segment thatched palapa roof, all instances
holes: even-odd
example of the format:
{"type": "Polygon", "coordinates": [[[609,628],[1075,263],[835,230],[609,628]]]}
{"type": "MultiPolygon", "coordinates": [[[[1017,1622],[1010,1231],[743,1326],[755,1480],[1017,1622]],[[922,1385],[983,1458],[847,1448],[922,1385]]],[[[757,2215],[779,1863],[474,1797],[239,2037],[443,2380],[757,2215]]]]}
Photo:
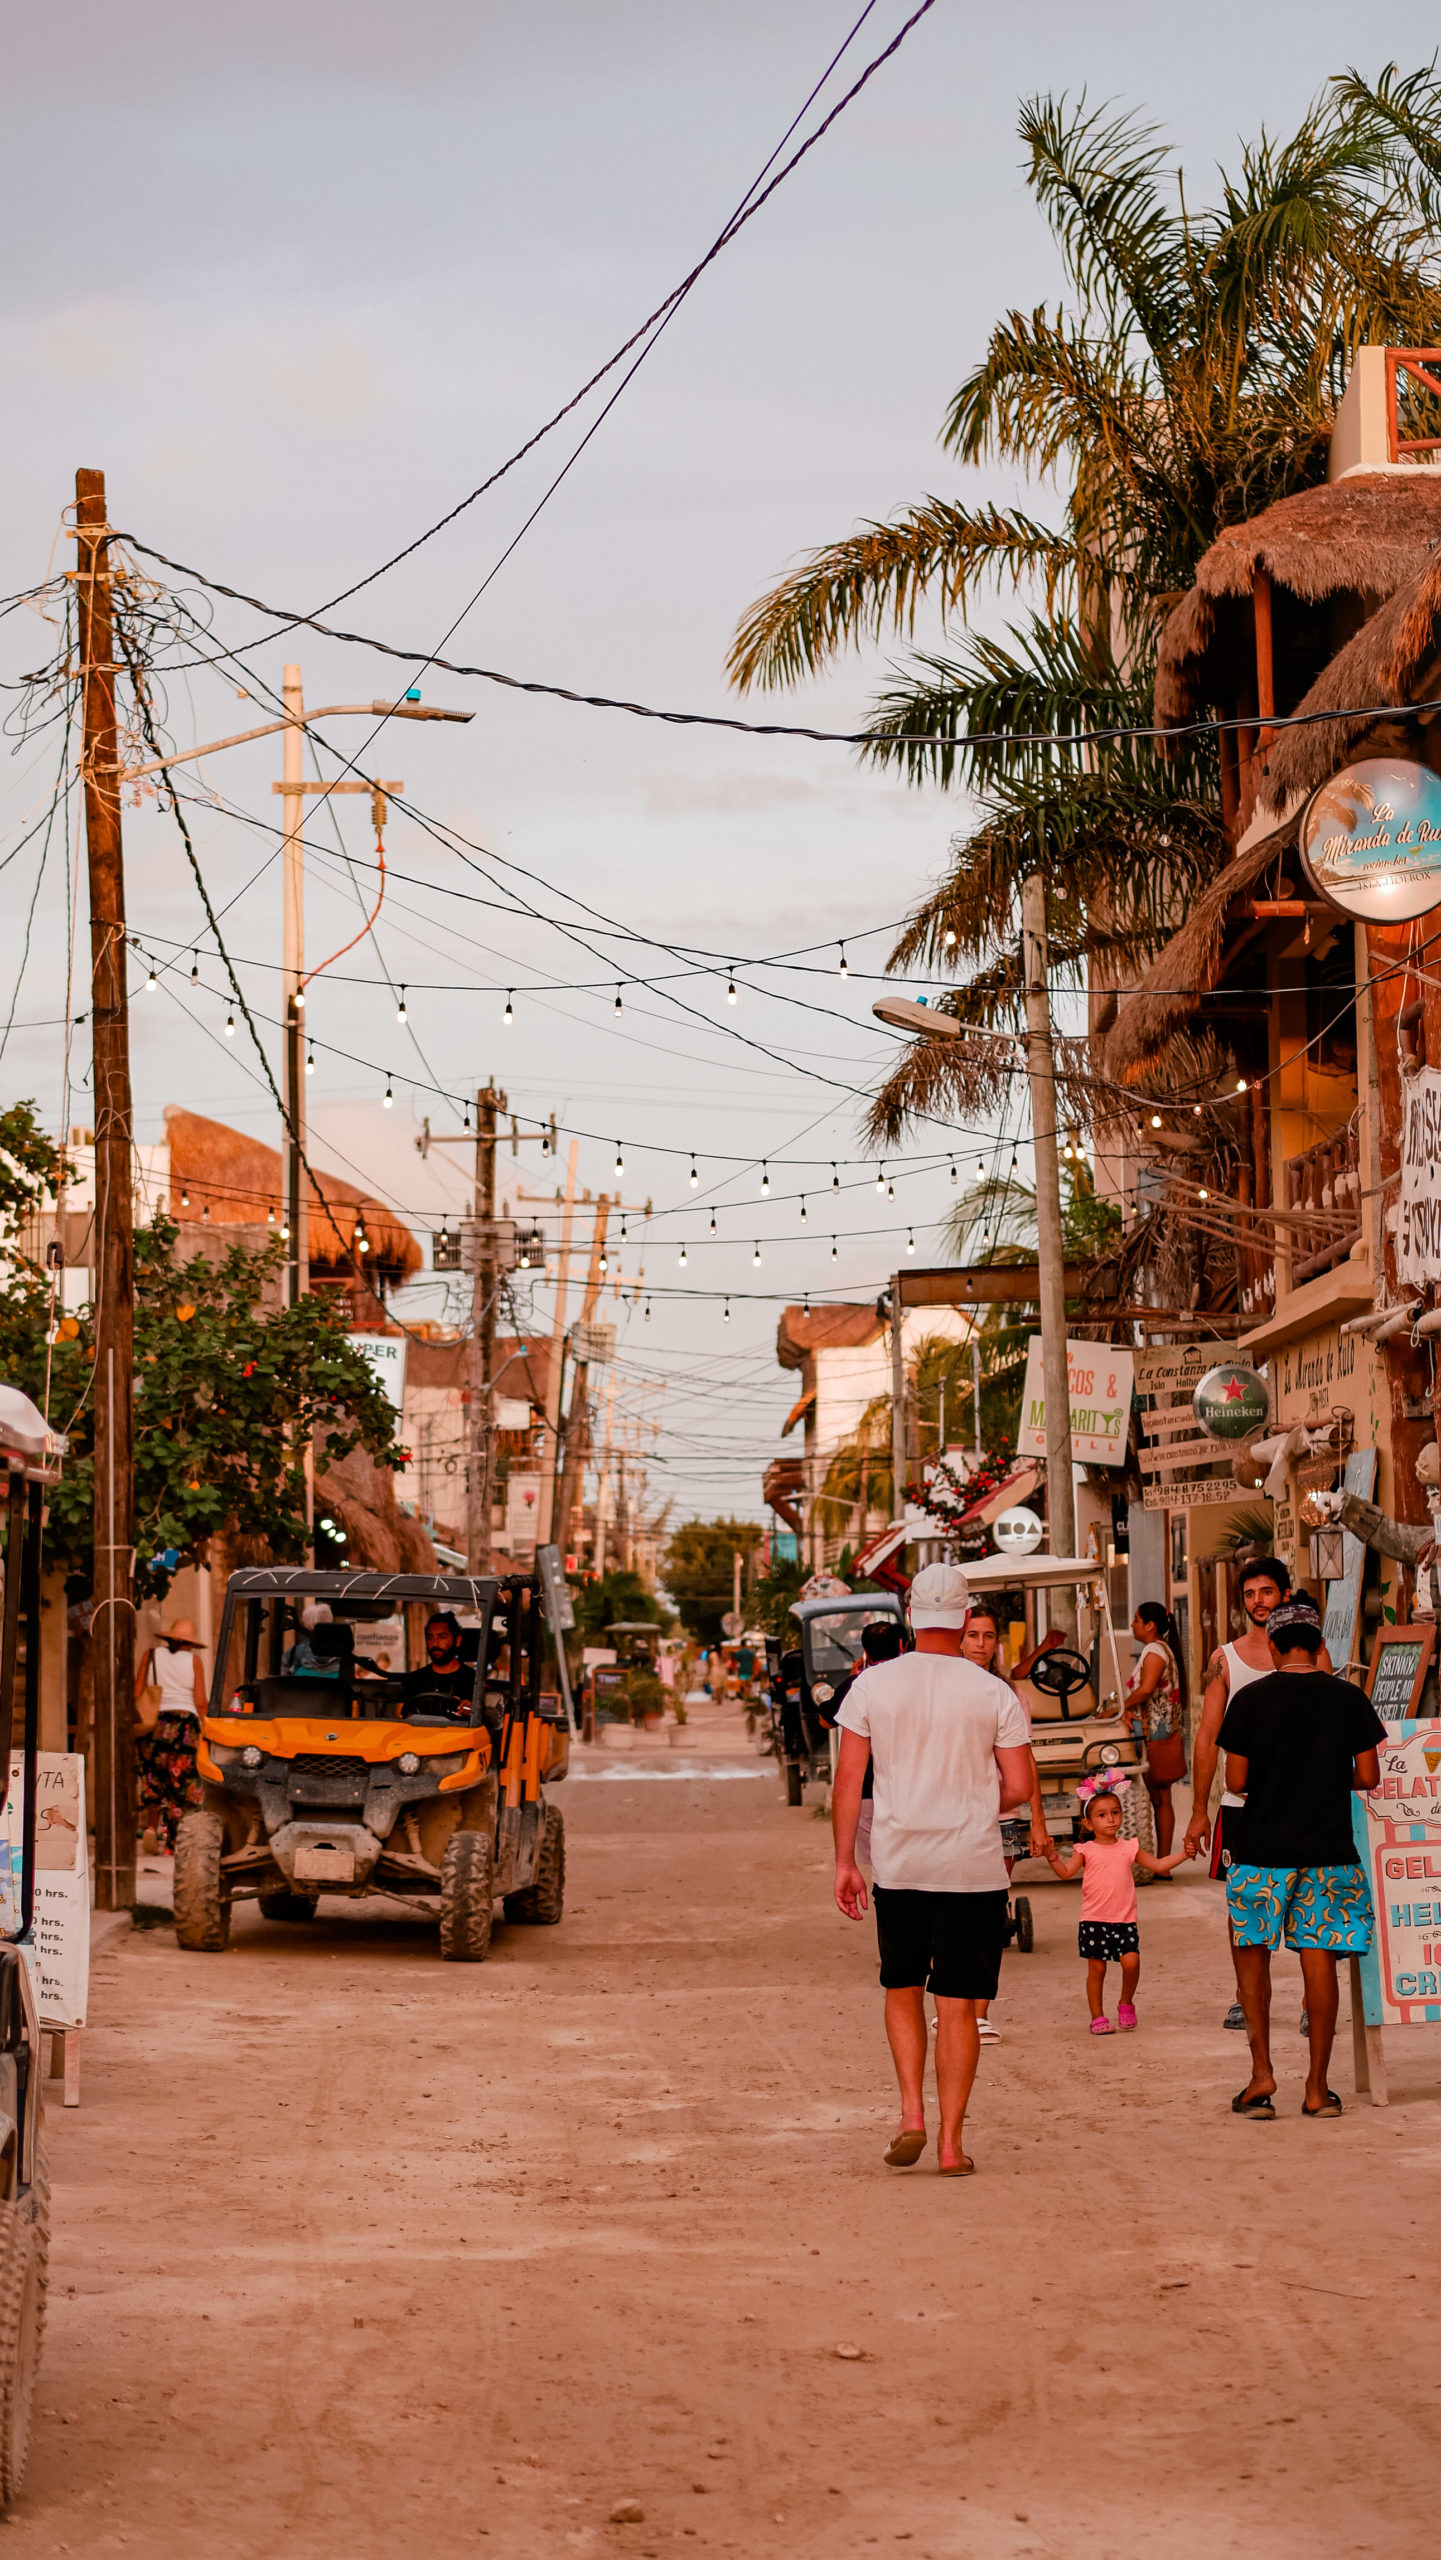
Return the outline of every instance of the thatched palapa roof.
{"type": "Polygon", "coordinates": [[[1371,706],[1407,703],[1436,696],[1441,671],[1441,556],[1439,552],[1420,576],[1391,598],[1336,655],[1297,706],[1298,716],[1332,712],[1336,717],[1281,731],[1269,747],[1258,797],[1261,806],[1276,811],[1319,787],[1348,760],[1356,745],[1377,725],[1371,706]]]}
{"type": "Polygon", "coordinates": [[[1372,608],[1418,578],[1441,535],[1441,471],[1417,467],[1392,471],[1355,473],[1337,482],[1295,494],[1222,533],[1200,559],[1193,588],[1171,612],[1161,635],[1155,685],[1155,710],[1158,726],[1182,724],[1224,693],[1223,676],[1238,644],[1237,614],[1250,600],[1257,569],[1304,604],[1318,605],[1333,597],[1356,596],[1372,608]]]}
{"type": "Polygon", "coordinates": [[[859,1347],[875,1341],[885,1329],[873,1301],[870,1305],[834,1304],[807,1311],[792,1304],[784,1309],[777,1328],[777,1361],[783,1369],[802,1370],[809,1355],[820,1348],[859,1347]]]}
{"type": "MultiPolygon", "coordinates": [[[[196,1221],[208,1211],[210,1224],[256,1226],[273,1206],[279,1213],[283,1203],[283,1170],[280,1152],[228,1126],[171,1105],[164,1114],[170,1157],[170,1214],[177,1219],[196,1221]],[[182,1203],[182,1190],[189,1193],[188,1206],[182,1203]]],[[[317,1173],[309,1193],[308,1236],[310,1272],[320,1278],[363,1278],[377,1286],[396,1286],[421,1270],[421,1250],[406,1225],[375,1196],[328,1173],[317,1173]],[[358,1261],[352,1248],[359,1210],[370,1250],[358,1261]]]]}
{"type": "Polygon", "coordinates": [[[1227,866],[1198,901],[1181,930],[1167,943],[1132,990],[1121,992],[1117,1021],[1103,1045],[1106,1076],[1123,1083],[1139,1074],[1193,1018],[1217,981],[1228,923],[1235,901],[1253,891],[1265,872],[1292,841],[1293,827],[1289,820],[1267,834],[1227,866]]]}

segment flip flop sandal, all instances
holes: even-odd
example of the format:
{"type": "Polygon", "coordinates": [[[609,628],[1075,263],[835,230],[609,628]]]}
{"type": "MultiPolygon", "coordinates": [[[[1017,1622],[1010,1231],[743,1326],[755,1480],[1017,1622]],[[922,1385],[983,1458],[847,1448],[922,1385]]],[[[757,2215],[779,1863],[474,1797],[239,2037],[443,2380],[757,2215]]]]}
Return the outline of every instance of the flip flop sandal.
{"type": "Polygon", "coordinates": [[[1343,2113],[1341,2098],[1327,2088],[1323,2104],[1315,2109],[1303,2103],[1301,2113],[1312,2120],[1340,2117],[1343,2113]]]}
{"type": "Polygon", "coordinates": [[[924,2130],[906,2129],[897,2134],[883,2156],[885,2165],[897,2168],[908,2168],[916,2164],[925,2148],[928,2136],[924,2130]]]}
{"type": "Polygon", "coordinates": [[[1231,2101],[1231,2111],[1236,2115],[1259,2121],[1275,2120],[1274,2093],[1258,2093],[1249,2097],[1244,2089],[1231,2101]]]}
{"type": "Polygon", "coordinates": [[[963,2154],[961,2160],[954,2166],[943,2165],[939,2167],[938,2174],[943,2177],[952,2177],[967,2176],[975,2173],[975,2162],[963,2154]]]}

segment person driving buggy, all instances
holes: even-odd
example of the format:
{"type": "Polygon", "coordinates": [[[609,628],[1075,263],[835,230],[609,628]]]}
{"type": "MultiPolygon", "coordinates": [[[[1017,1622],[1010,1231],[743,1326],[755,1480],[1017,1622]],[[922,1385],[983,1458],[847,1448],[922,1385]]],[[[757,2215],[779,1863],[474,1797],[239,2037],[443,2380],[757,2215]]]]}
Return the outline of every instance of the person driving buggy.
{"type": "Polygon", "coordinates": [[[439,1695],[454,1703],[458,1712],[469,1708],[474,1669],[463,1661],[459,1626],[451,1611],[436,1611],[427,1620],[425,1630],[427,1664],[406,1674],[401,1686],[406,1702],[439,1695]]]}

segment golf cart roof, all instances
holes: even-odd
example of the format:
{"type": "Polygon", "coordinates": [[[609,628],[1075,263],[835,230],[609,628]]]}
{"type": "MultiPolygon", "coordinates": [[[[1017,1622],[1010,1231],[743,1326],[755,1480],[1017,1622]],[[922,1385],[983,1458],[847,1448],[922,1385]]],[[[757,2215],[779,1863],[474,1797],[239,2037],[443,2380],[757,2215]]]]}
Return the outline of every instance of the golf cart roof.
{"type": "MultiPolygon", "coordinates": [[[[502,1578],[333,1570],[303,1567],[258,1566],[239,1569],[230,1576],[227,1588],[239,1598],[276,1596],[324,1598],[334,1604],[361,1603],[367,1605],[418,1602],[477,1610],[496,1594],[502,1578]]],[[[506,1581],[533,1577],[505,1576],[506,1581]]]]}
{"type": "Polygon", "coordinates": [[[991,1555],[975,1561],[967,1559],[962,1568],[973,1593],[1025,1588],[1050,1588],[1081,1583],[1092,1584],[1103,1576],[1105,1568],[1092,1557],[1057,1557],[1041,1550],[1024,1556],[991,1555]]]}
{"type": "Polygon", "coordinates": [[[899,1595],[888,1592],[863,1593],[824,1595],[791,1603],[790,1615],[802,1623],[814,1617],[861,1612],[888,1614],[900,1618],[904,1615],[899,1595]]]}
{"type": "Polygon", "coordinates": [[[634,1633],[657,1634],[662,1632],[659,1622],[647,1621],[616,1621],[609,1624],[604,1631],[609,1635],[634,1633]]]}

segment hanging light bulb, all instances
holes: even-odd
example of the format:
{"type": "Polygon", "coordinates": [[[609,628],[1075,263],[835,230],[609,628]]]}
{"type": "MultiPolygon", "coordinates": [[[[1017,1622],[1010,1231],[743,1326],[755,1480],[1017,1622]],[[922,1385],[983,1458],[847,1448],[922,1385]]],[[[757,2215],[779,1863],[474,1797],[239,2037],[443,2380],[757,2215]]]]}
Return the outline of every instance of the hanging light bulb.
{"type": "Polygon", "coordinates": [[[290,1228],[287,1220],[282,1223],[280,1232],[282,1241],[288,1241],[290,1237],[290,1228]]]}
{"type": "Polygon", "coordinates": [[[203,1221],[209,1221],[211,1217],[211,1204],[207,1201],[204,1205],[202,1211],[202,1217],[203,1221]]]}
{"type": "Polygon", "coordinates": [[[190,975],[190,981],[192,985],[199,985],[198,950],[192,954],[192,969],[190,975]]]}
{"type": "Polygon", "coordinates": [[[682,1243],[679,1250],[679,1266],[685,1269],[687,1262],[687,1253],[686,1246],[682,1243]]]}
{"type": "Polygon", "coordinates": [[[1063,1155],[1066,1161],[1071,1161],[1073,1154],[1073,1150],[1071,1142],[1068,1138],[1063,1149],[1063,1155]]]}
{"type": "Polygon", "coordinates": [[[710,1232],[713,1236],[718,1232],[715,1207],[712,1207],[710,1222],[710,1232]]]}
{"type": "Polygon", "coordinates": [[[617,1180],[624,1177],[624,1165],[621,1142],[617,1141],[616,1153],[614,1167],[614,1173],[617,1180]]]}
{"type": "Polygon", "coordinates": [[[1198,1193],[1198,1197],[1203,1201],[1207,1199],[1209,1195],[1206,1186],[1200,1186],[1198,1193]]]}
{"type": "Polygon", "coordinates": [[[397,1021],[404,1024],[408,1019],[405,990],[403,984],[400,990],[397,1012],[397,1021]]]}
{"type": "Polygon", "coordinates": [[[647,1298],[644,1311],[644,1321],[648,1324],[651,1320],[651,1300],[647,1298]]]}
{"type": "Polygon", "coordinates": [[[957,1183],[958,1177],[956,1162],[952,1159],[950,1163],[949,1172],[950,1181],[953,1186],[957,1183]]]}
{"type": "Polygon", "coordinates": [[[605,1276],[609,1270],[608,1258],[603,1248],[599,1258],[598,1268],[601,1275],[605,1276]]]}
{"type": "Polygon", "coordinates": [[[758,1241],[755,1244],[753,1254],[753,1267],[760,1267],[761,1263],[761,1256],[758,1241]]]}
{"type": "Polygon", "coordinates": [[[1013,1146],[1010,1162],[1010,1172],[1015,1173],[1018,1169],[1018,1160],[1016,1148],[1013,1146]]]}
{"type": "Polygon", "coordinates": [[[894,1181],[892,1180],[887,1183],[887,1191],[886,1195],[888,1199],[893,1201],[895,1197],[895,1190],[894,1181]]]}
{"type": "Polygon", "coordinates": [[[225,1027],[225,1037],[234,1037],[236,1025],[233,1010],[227,1016],[225,1027]]]}
{"type": "Polygon", "coordinates": [[[695,1157],[692,1153],[689,1177],[689,1184],[692,1189],[696,1189],[698,1182],[698,1171],[695,1157]]]}
{"type": "Polygon", "coordinates": [[[188,1187],[182,1186],[180,1200],[182,1208],[188,1208],[190,1204],[190,1196],[188,1191],[188,1187]]]}
{"type": "Polygon", "coordinates": [[[1244,1076],[1237,1079],[1236,1090],[1238,1094],[1244,1094],[1248,1088],[1247,1080],[1244,1076]]]}
{"type": "Polygon", "coordinates": [[[296,992],[294,1000],[297,1010],[304,1010],[306,1002],[305,988],[299,987],[296,992]]]}
{"type": "Polygon", "coordinates": [[[908,1231],[907,1244],[907,1251],[908,1255],[913,1255],[915,1251],[915,1244],[913,1231],[908,1231]]]}
{"type": "Polygon", "coordinates": [[[878,1194],[884,1194],[886,1183],[886,1178],[883,1165],[878,1168],[876,1177],[875,1188],[878,1194]]]}
{"type": "Polygon", "coordinates": [[[1153,1113],[1151,1116],[1151,1125],[1153,1129],[1158,1129],[1163,1125],[1160,1113],[1153,1113]]]}
{"type": "Polygon", "coordinates": [[[308,1045],[304,1071],[308,1074],[315,1072],[315,1059],[312,1045],[308,1045]]]}
{"type": "Polygon", "coordinates": [[[152,960],[146,984],[147,992],[156,989],[158,985],[158,980],[156,971],[152,960]]]}
{"type": "Polygon", "coordinates": [[[267,1227],[273,1227],[275,1223],[275,1212],[273,1204],[268,1204],[267,1209],[267,1227]]]}
{"type": "Polygon", "coordinates": [[[733,969],[728,979],[727,1000],[729,1004],[734,1005],[738,1002],[737,988],[735,982],[733,969]]]}
{"type": "Polygon", "coordinates": [[[810,1312],[809,1297],[808,1290],[803,1297],[803,1314],[808,1316],[810,1312]]]}
{"type": "Polygon", "coordinates": [[[507,998],[503,1016],[503,1023],[508,1026],[512,1024],[514,1019],[513,996],[513,991],[507,991],[507,998]]]}
{"type": "Polygon", "coordinates": [[[471,1130],[471,1117],[469,1104],[467,1100],[464,1110],[464,1132],[468,1134],[471,1130]]]}
{"type": "Polygon", "coordinates": [[[763,1162],[762,1170],[761,1191],[763,1196],[769,1196],[770,1186],[768,1172],[768,1166],[763,1162]]]}
{"type": "Polygon", "coordinates": [[[731,1321],[730,1314],[729,1301],[727,1296],[724,1307],[723,1314],[723,1320],[727,1323],[731,1321]]]}
{"type": "Polygon", "coordinates": [[[613,1011],[619,1017],[623,1012],[623,1006],[621,988],[617,985],[613,1011]]]}
{"type": "Polygon", "coordinates": [[[383,1107],[387,1109],[392,1108],[394,1098],[391,1080],[388,1075],[383,1102],[383,1107]]]}
{"type": "Polygon", "coordinates": [[[833,1173],[832,1190],[834,1194],[839,1194],[841,1187],[839,1180],[837,1167],[834,1161],[832,1168],[833,1173]]]}
{"type": "Polygon", "coordinates": [[[985,1162],[983,1157],[978,1156],[977,1161],[977,1175],[978,1179],[983,1179],[985,1172],[985,1162]]]}
{"type": "Polygon", "coordinates": [[[834,1263],[838,1258],[836,1240],[834,1236],[831,1237],[831,1249],[830,1258],[834,1263]]]}
{"type": "Polygon", "coordinates": [[[625,1217],[622,1216],[620,1233],[622,1243],[627,1242],[627,1230],[625,1217]]]}
{"type": "Polygon", "coordinates": [[[1202,1116],[1202,1104],[1198,1102],[1193,1105],[1193,1112],[1194,1116],[1202,1116]]]}
{"type": "Polygon", "coordinates": [[[807,1210],[804,1195],[802,1195],[800,1202],[799,1215],[801,1223],[808,1223],[807,1210]]]}
{"type": "Polygon", "coordinates": [[[848,978],[849,974],[844,942],[842,940],[839,946],[839,965],[838,974],[843,978],[848,978]]]}
{"type": "Polygon", "coordinates": [[[957,939],[954,929],[947,928],[944,938],[944,948],[949,950],[955,947],[957,939]]]}

